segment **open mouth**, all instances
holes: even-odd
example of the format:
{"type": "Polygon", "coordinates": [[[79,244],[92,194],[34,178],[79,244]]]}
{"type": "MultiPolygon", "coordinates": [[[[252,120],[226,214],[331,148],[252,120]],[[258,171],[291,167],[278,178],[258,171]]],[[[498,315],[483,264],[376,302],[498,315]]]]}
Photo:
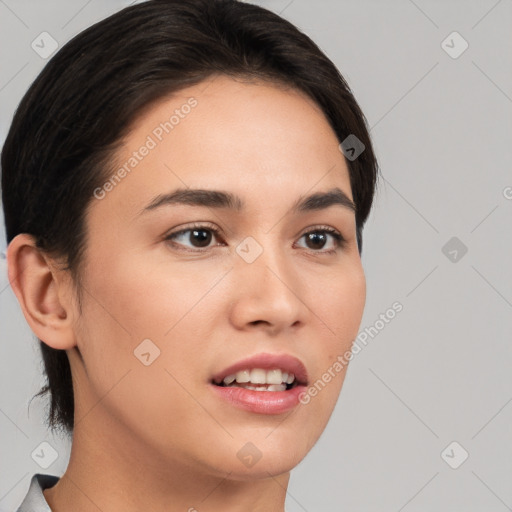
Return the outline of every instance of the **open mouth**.
{"type": "Polygon", "coordinates": [[[257,391],[268,391],[272,392],[279,391],[286,391],[294,388],[300,384],[294,373],[288,372],[278,368],[270,369],[255,368],[242,370],[235,373],[225,376],[222,380],[213,378],[212,383],[221,387],[235,387],[257,391]]]}
{"type": "Polygon", "coordinates": [[[253,413],[270,415],[286,413],[300,404],[299,397],[307,385],[308,379],[308,374],[304,365],[298,358],[287,354],[277,354],[261,353],[237,362],[231,365],[213,376],[210,381],[211,387],[218,397],[235,407],[253,413]]]}

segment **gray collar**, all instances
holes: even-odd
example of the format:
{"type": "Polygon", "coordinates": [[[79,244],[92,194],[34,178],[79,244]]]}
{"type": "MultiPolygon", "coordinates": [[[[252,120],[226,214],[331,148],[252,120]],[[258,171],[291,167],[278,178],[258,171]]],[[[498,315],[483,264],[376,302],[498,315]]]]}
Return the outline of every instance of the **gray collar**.
{"type": "Polygon", "coordinates": [[[31,479],[29,489],[23,501],[17,510],[17,512],[52,512],[43,494],[43,490],[51,487],[57,483],[60,478],[54,475],[42,474],[34,474],[31,479]]]}

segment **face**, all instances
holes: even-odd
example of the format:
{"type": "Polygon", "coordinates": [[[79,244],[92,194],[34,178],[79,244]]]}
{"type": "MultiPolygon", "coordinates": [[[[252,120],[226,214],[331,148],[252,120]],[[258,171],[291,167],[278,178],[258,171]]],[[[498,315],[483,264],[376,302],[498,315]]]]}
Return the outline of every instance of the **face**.
{"type": "Polygon", "coordinates": [[[94,194],[87,215],[88,240],[82,267],[83,301],[81,314],[76,313],[76,343],[81,359],[70,353],[74,378],[79,382],[76,391],[76,430],[96,430],[121,449],[124,442],[142,447],[150,460],[216,475],[231,472],[231,478],[240,480],[285,472],[296,466],[318,439],[332,413],[344,379],[344,371],[338,372],[304,405],[297,396],[312,386],[348,350],[357,334],[365,302],[365,280],[356,241],[356,229],[348,169],[336,137],[318,106],[299,92],[268,84],[237,81],[219,76],[162,100],[138,119],[117,156],[117,168],[126,167],[94,194]]]}

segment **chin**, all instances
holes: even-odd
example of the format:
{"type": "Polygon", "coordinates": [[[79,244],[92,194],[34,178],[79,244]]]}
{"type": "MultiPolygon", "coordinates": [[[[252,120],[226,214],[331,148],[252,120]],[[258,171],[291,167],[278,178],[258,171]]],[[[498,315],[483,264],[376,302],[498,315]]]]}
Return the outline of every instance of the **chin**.
{"type": "Polygon", "coordinates": [[[313,439],[299,428],[295,430],[290,434],[291,428],[284,428],[279,432],[280,426],[273,433],[271,428],[260,431],[253,431],[253,435],[248,434],[237,436],[230,442],[230,446],[226,446],[222,453],[209,452],[210,457],[213,456],[210,461],[216,473],[229,474],[229,479],[243,481],[267,478],[290,472],[294,468],[303,460],[318,438],[316,435],[313,439]]]}

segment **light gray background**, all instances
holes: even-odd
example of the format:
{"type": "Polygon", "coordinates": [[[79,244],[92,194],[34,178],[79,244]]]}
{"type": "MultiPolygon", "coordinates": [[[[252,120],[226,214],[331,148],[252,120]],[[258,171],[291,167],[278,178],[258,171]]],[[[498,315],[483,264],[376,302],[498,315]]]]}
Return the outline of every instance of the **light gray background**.
{"type": "MultiPolygon", "coordinates": [[[[337,407],[322,438],[292,476],[287,503],[288,511],[433,511],[500,512],[512,509],[512,269],[512,199],[512,171],[512,1],[371,0],[259,0],[259,4],[280,13],[309,34],[334,61],[348,81],[368,120],[383,175],[373,212],[364,233],[363,261],[368,281],[368,300],[360,331],[371,326],[397,300],[404,310],[385,326],[352,361],[337,407]],[[441,42],[455,30],[470,44],[456,60],[446,53],[441,42]],[[454,263],[441,250],[454,235],[469,249],[454,263]],[[457,469],[452,469],[440,455],[453,440],[459,444],[444,457],[455,465],[465,449],[470,457],[457,469]]],[[[0,509],[13,510],[27,491],[30,476],[37,471],[61,475],[68,464],[68,443],[47,433],[42,421],[44,405],[38,398],[27,404],[42,384],[40,353],[7,283],[4,260],[0,258],[0,372],[2,379],[0,402],[0,509]],[[32,451],[45,439],[57,449],[60,457],[45,471],[31,459],[32,451]]],[[[131,3],[127,0],[68,0],[36,1],[0,0],[0,137],[3,142],[17,103],[46,62],[31,49],[31,42],[45,30],[62,45],[80,30],[131,3]]],[[[459,40],[451,38],[452,51],[461,48],[459,40]]],[[[2,235],[0,249],[6,249],[2,235]]]]}

